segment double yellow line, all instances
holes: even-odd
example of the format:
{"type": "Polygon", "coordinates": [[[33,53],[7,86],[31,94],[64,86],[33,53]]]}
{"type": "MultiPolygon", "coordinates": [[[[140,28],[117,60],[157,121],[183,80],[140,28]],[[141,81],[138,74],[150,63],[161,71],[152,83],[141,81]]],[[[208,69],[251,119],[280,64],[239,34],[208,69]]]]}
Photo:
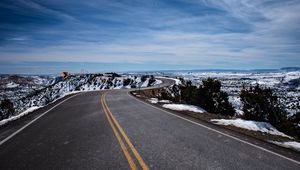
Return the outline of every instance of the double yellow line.
{"type": "Polygon", "coordinates": [[[128,150],[130,150],[133,154],[138,162],[140,166],[143,170],[147,170],[149,169],[147,165],[145,163],[142,158],[137,151],[124,131],[115,118],[109,109],[109,108],[106,102],[105,97],[107,93],[103,93],[100,99],[100,102],[102,106],[104,112],[115,135],[127,160],[131,169],[134,170],[138,169],[128,150]],[[129,149],[128,149],[122,139],[122,136],[125,141],[129,149]]]}

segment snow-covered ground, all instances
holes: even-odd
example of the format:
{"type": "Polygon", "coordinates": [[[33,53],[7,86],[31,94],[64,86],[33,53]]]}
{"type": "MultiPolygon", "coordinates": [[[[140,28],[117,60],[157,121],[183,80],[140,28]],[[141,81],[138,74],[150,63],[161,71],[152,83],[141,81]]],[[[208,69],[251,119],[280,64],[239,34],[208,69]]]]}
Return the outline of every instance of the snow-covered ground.
{"type": "Polygon", "coordinates": [[[19,114],[15,116],[9,117],[11,118],[5,119],[0,121],[0,126],[1,126],[9,122],[20,118],[28,114],[29,113],[34,111],[40,108],[41,107],[34,106],[32,107],[31,107],[19,114]]]}
{"type": "Polygon", "coordinates": [[[171,103],[171,101],[169,100],[158,100],[158,98],[152,98],[148,99],[149,102],[154,104],[159,103],[171,103]]]}
{"type": "Polygon", "coordinates": [[[151,98],[147,100],[149,101],[149,102],[154,104],[158,103],[159,100],[156,98],[151,98]]]}
{"type": "Polygon", "coordinates": [[[159,100],[159,103],[173,103],[169,100],[159,100]]]}
{"type": "Polygon", "coordinates": [[[283,147],[292,149],[297,151],[300,152],[300,143],[295,141],[284,142],[270,141],[270,142],[283,147]]]}
{"type": "Polygon", "coordinates": [[[270,124],[266,122],[260,122],[247,120],[239,119],[211,119],[212,122],[218,125],[224,125],[226,126],[231,125],[236,127],[245,129],[253,131],[259,131],[265,133],[269,133],[269,134],[281,136],[291,138],[291,139],[293,138],[279,131],[274,127],[270,124]]]}
{"type": "Polygon", "coordinates": [[[173,110],[182,111],[190,111],[198,113],[202,113],[206,112],[205,110],[199,107],[193,105],[181,104],[163,104],[162,107],[173,110]]]}
{"type": "Polygon", "coordinates": [[[272,88],[277,96],[279,96],[279,100],[283,103],[290,116],[300,111],[300,70],[291,70],[284,69],[280,70],[270,70],[236,71],[204,71],[198,70],[192,71],[177,71],[155,72],[156,76],[165,76],[172,77],[175,81],[179,81],[178,77],[182,77],[186,80],[191,80],[194,85],[198,86],[202,85],[202,79],[212,78],[220,80],[222,84],[222,90],[228,93],[230,102],[232,103],[236,110],[238,115],[243,114],[242,107],[239,97],[240,92],[243,86],[247,88],[250,86],[254,86],[259,83],[261,86],[266,87],[272,88]]]}
{"type": "Polygon", "coordinates": [[[155,83],[152,85],[158,85],[164,83],[160,80],[156,79],[155,83]]]}
{"type": "Polygon", "coordinates": [[[0,75],[0,100],[7,98],[11,100],[14,104],[15,114],[9,118],[2,121],[4,122],[14,120],[18,118],[23,115],[28,114],[28,109],[46,106],[47,105],[52,102],[71,93],[75,93],[83,91],[89,91],[107,89],[124,89],[132,88],[154,86],[163,82],[160,80],[156,80],[150,84],[149,82],[150,76],[142,82],[141,77],[133,76],[123,76],[117,77],[111,74],[80,74],[76,75],[72,75],[66,79],[63,79],[59,77],[48,76],[36,76],[0,75]]]}
{"type": "Polygon", "coordinates": [[[15,88],[19,86],[19,84],[12,82],[9,83],[5,86],[8,88],[15,88]]]}
{"type": "Polygon", "coordinates": [[[29,94],[42,89],[56,82],[55,77],[51,76],[52,75],[46,76],[39,76],[19,75],[0,75],[0,100],[2,100],[5,98],[7,98],[13,101],[16,101],[22,98],[27,96],[29,94]]]}
{"type": "Polygon", "coordinates": [[[168,77],[167,79],[174,80],[176,85],[180,85],[181,83],[181,81],[180,80],[176,78],[172,78],[168,77]]]}

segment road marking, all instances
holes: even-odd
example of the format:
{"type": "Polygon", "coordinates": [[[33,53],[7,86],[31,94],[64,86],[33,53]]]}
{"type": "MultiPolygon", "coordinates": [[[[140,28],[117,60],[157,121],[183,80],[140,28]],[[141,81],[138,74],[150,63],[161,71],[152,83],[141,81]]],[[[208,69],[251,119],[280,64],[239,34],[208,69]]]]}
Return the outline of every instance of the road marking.
{"type": "Polygon", "coordinates": [[[106,99],[104,99],[104,95],[102,95],[100,101],[104,112],[114,133],[118,141],[125,156],[128,162],[130,167],[132,170],[136,170],[137,169],[135,164],[128,151],[117,130],[112,121],[110,117],[109,116],[107,109],[104,103],[102,102],[106,99]]]}
{"type": "Polygon", "coordinates": [[[27,124],[25,125],[21,128],[16,131],[4,139],[0,142],[0,146],[16,135],[22,131],[27,127],[36,121],[43,116],[57,107],[61,104],[74,97],[80,94],[79,92],[78,94],[76,94],[62,101],[51,108],[34,119],[27,124]]]}
{"type": "Polygon", "coordinates": [[[256,148],[267,152],[272,154],[290,161],[296,163],[296,164],[300,164],[300,162],[291,158],[285,156],[267,149],[257,145],[251,143],[238,138],[222,132],[209,127],[199,123],[193,121],[175,114],[172,113],[160,108],[154,106],[150,104],[140,100],[129,94],[129,92],[127,92],[127,96],[128,95],[136,100],[138,100],[137,101],[150,106],[156,109],[164,112],[168,114],[184,120],[196,125],[200,126],[207,129],[223,135],[241,142],[249,145],[256,148]]]}
{"type": "Polygon", "coordinates": [[[111,111],[110,111],[105,99],[106,93],[103,96],[103,102],[111,118],[118,129],[125,140],[127,144],[136,158],[140,165],[143,170],[149,170],[148,166],[147,166],[138,152],[135,148],[130,140],[126,134],[123,129],[119,124],[118,122],[113,115],[111,111]]]}

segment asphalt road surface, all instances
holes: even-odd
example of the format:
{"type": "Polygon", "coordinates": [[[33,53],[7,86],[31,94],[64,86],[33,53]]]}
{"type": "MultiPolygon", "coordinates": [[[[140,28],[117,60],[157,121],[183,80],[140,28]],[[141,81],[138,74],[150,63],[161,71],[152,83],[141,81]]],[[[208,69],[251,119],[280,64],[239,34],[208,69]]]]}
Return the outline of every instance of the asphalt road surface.
{"type": "MultiPolygon", "coordinates": [[[[1,144],[0,149],[0,169],[122,169],[239,169],[300,169],[298,153],[285,151],[261,142],[238,135],[187,117],[163,110],[138,100],[129,94],[129,90],[110,90],[106,91],[97,91],[81,93],[67,97],[39,111],[31,117],[0,129],[1,144]]],[[[164,80],[162,86],[173,83],[169,80],[164,80]]]]}

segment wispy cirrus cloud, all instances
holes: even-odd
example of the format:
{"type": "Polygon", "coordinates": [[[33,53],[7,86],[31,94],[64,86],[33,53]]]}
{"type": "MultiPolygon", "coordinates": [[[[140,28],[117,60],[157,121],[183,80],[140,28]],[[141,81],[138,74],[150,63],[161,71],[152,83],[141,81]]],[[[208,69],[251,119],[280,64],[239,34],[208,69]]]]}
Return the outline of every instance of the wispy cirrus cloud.
{"type": "Polygon", "coordinates": [[[261,68],[266,67],[270,68],[288,66],[300,62],[299,56],[300,52],[300,16],[298,12],[300,8],[300,2],[295,0],[280,1],[276,0],[227,0],[213,1],[201,0],[169,1],[165,0],[147,1],[87,1],[77,2],[49,0],[35,1],[28,1],[0,2],[1,16],[10,16],[10,19],[1,18],[0,32],[2,39],[0,39],[0,62],[19,61],[59,61],[63,62],[72,61],[79,62],[88,61],[92,62],[127,63],[150,63],[197,65],[201,68],[261,68]],[[28,37],[21,42],[16,41],[8,41],[20,37],[28,37]]]}

